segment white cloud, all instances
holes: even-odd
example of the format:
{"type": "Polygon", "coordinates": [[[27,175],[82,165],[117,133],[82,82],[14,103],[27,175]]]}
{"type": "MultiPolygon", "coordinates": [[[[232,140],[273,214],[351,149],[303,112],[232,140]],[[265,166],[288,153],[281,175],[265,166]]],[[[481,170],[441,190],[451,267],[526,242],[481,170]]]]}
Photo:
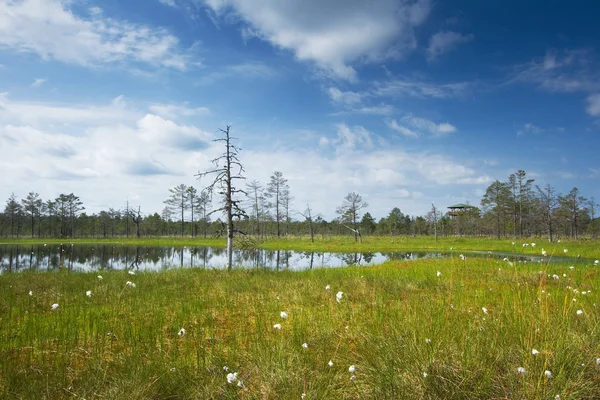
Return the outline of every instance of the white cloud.
{"type": "Polygon", "coordinates": [[[427,132],[434,136],[443,136],[452,133],[456,132],[457,130],[454,126],[448,123],[443,123],[437,124],[429,120],[423,118],[417,117],[411,114],[408,114],[401,118],[403,122],[421,131],[427,132]]]}
{"type": "Polygon", "coordinates": [[[358,93],[350,91],[345,91],[345,92],[331,86],[327,91],[331,99],[334,103],[346,105],[350,105],[357,104],[361,103],[361,95],[358,93]]]}
{"type": "Polygon", "coordinates": [[[34,88],[39,87],[47,81],[47,79],[43,78],[36,78],[30,86],[30,88],[34,88]]]}
{"type": "Polygon", "coordinates": [[[588,103],[586,110],[589,115],[597,117],[600,116],[600,94],[594,94],[587,97],[587,105],[588,103]]]}
{"type": "Polygon", "coordinates": [[[45,60],[52,59],[71,64],[86,66],[92,66],[128,62],[136,62],[169,68],[184,70],[189,66],[189,57],[179,50],[179,40],[165,30],[104,17],[100,8],[91,8],[87,17],[77,15],[69,9],[70,0],[23,0],[21,1],[0,1],[0,47],[9,48],[19,52],[35,53],[45,60]]]}
{"type": "Polygon", "coordinates": [[[210,115],[210,109],[206,107],[189,108],[186,104],[182,105],[166,104],[156,104],[150,106],[149,109],[151,111],[155,114],[168,119],[176,119],[181,116],[185,117],[210,115]]]}
{"type": "Polygon", "coordinates": [[[244,78],[244,79],[253,78],[266,79],[274,76],[278,73],[271,68],[259,62],[250,62],[241,64],[227,66],[206,74],[199,79],[195,84],[202,86],[209,85],[221,80],[229,79],[244,78]]]}
{"type": "Polygon", "coordinates": [[[466,35],[451,31],[442,31],[433,35],[430,39],[429,45],[426,51],[428,60],[434,60],[441,55],[449,52],[459,45],[473,40],[474,35],[470,34],[466,35]]]}
{"type": "Polygon", "coordinates": [[[206,4],[219,16],[233,16],[247,25],[242,31],[246,37],[254,36],[266,41],[278,48],[291,51],[298,60],[312,62],[335,77],[350,80],[356,80],[356,72],[352,64],[358,62],[366,62],[400,56],[414,49],[416,45],[414,29],[425,21],[431,8],[429,0],[408,0],[400,2],[393,0],[375,0],[368,2],[360,0],[259,0],[250,2],[246,0],[205,0],[206,4]]]}
{"type": "Polygon", "coordinates": [[[157,0],[161,3],[168,6],[173,7],[177,7],[177,5],[174,0],[157,0]]]}
{"type": "Polygon", "coordinates": [[[435,137],[444,136],[457,131],[456,127],[448,123],[442,123],[438,124],[432,121],[423,118],[417,117],[411,114],[407,114],[401,118],[400,122],[404,125],[400,125],[396,120],[388,121],[387,124],[390,128],[406,136],[413,137],[419,137],[423,133],[427,133],[435,137]],[[406,127],[407,124],[410,128],[406,127]]]}
{"type": "Polygon", "coordinates": [[[466,82],[462,82],[446,84],[435,84],[415,79],[400,79],[396,78],[385,81],[378,81],[374,82],[373,87],[370,94],[374,96],[393,97],[400,97],[407,96],[421,98],[435,98],[442,99],[462,96],[469,88],[473,84],[466,82]]]}
{"type": "Polygon", "coordinates": [[[396,120],[392,120],[387,122],[388,127],[406,136],[411,137],[418,137],[419,135],[418,133],[398,124],[396,120]]]}
{"type": "MultiPolygon", "coordinates": [[[[72,192],[81,197],[89,214],[104,209],[124,206],[126,196],[137,197],[143,213],[160,212],[169,188],[181,183],[202,187],[207,181],[196,181],[193,174],[213,167],[209,161],[222,153],[221,145],[211,141],[216,136],[196,126],[179,124],[170,119],[153,114],[140,114],[131,110],[121,95],[108,106],[80,106],[37,103],[27,111],[40,114],[14,119],[10,122],[0,115],[0,168],[7,177],[0,186],[0,199],[5,199],[13,192],[21,197],[33,189],[46,199],[72,192]],[[75,136],[63,127],[74,122],[80,125],[75,136]],[[69,109],[81,113],[75,118],[70,114],[69,109]],[[31,125],[28,121],[36,121],[38,126],[31,125]]],[[[326,131],[309,137],[314,141],[303,147],[291,142],[283,149],[275,145],[253,149],[254,138],[242,130],[232,132],[240,139],[240,158],[246,169],[248,178],[266,183],[274,170],[281,170],[289,181],[297,209],[308,203],[319,213],[330,219],[346,194],[352,191],[359,191],[371,205],[368,210],[375,216],[383,216],[400,203],[403,211],[419,214],[426,212],[430,201],[443,204],[445,200],[439,198],[439,185],[484,185],[489,183],[490,177],[444,155],[427,152],[414,152],[382,143],[379,137],[361,126],[339,124],[334,127],[331,138],[326,131]]],[[[8,110],[18,105],[35,103],[25,102],[8,103],[8,110]]],[[[448,186],[443,193],[451,193],[454,189],[448,186]]]]}
{"type": "Polygon", "coordinates": [[[517,131],[517,136],[520,136],[526,134],[538,134],[544,131],[543,130],[543,129],[531,123],[526,123],[521,129],[517,131]]]}
{"type": "Polygon", "coordinates": [[[112,121],[131,121],[139,118],[142,114],[131,109],[126,108],[122,96],[117,97],[110,105],[102,106],[104,105],[73,105],[20,101],[10,101],[8,93],[0,93],[0,123],[5,123],[22,124],[36,126],[58,126],[62,128],[77,124],[109,123],[112,121]]]}
{"type": "Polygon", "coordinates": [[[592,52],[585,50],[569,50],[563,52],[551,51],[547,52],[544,57],[539,57],[527,63],[515,66],[512,74],[507,82],[509,84],[517,82],[526,82],[535,84],[544,89],[553,92],[594,92],[600,90],[600,74],[597,63],[592,52]]]}

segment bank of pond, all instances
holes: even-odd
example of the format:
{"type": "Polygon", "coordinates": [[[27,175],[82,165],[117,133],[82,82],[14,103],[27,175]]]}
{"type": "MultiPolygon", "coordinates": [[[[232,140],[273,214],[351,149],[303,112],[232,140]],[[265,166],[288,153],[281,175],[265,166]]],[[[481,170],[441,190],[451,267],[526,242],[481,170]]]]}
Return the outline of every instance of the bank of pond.
{"type": "MultiPolygon", "coordinates": [[[[92,244],[50,243],[46,244],[14,245],[10,244],[0,245],[0,273],[18,272],[27,270],[48,271],[69,270],[76,271],[121,270],[157,271],[173,268],[190,268],[225,269],[227,261],[225,248],[200,246],[190,247],[148,246],[138,246],[111,244],[92,244]]],[[[403,261],[437,258],[456,258],[459,262],[472,257],[480,259],[501,260],[520,263],[567,263],[589,265],[594,264],[595,260],[580,257],[548,256],[544,257],[535,252],[516,253],[497,251],[444,251],[405,250],[385,252],[327,252],[253,249],[235,249],[233,256],[235,268],[263,268],[277,270],[302,270],[316,268],[332,268],[350,266],[363,266],[378,265],[390,260],[403,261]]]]}

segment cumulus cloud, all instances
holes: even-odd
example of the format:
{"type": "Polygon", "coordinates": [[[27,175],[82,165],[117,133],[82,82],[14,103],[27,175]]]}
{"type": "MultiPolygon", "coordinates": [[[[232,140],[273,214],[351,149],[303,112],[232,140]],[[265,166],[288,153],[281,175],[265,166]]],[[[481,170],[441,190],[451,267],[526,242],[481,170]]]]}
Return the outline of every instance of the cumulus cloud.
{"type": "Polygon", "coordinates": [[[101,9],[96,7],[89,9],[88,15],[77,15],[70,8],[70,0],[21,0],[21,1],[0,1],[0,47],[12,49],[18,52],[35,53],[45,60],[52,59],[66,63],[85,66],[93,66],[129,62],[134,62],[182,70],[187,69],[190,63],[189,56],[180,50],[178,39],[164,29],[135,24],[125,21],[104,17],[101,9]]]}
{"type": "Polygon", "coordinates": [[[461,44],[466,43],[474,39],[474,35],[470,34],[462,34],[451,31],[442,31],[433,35],[430,39],[429,45],[426,50],[427,58],[432,61],[436,59],[441,55],[449,52],[457,47],[461,44]]]}
{"type": "MultiPolygon", "coordinates": [[[[7,198],[13,191],[20,197],[34,189],[45,198],[53,198],[64,192],[72,192],[81,197],[89,213],[123,205],[126,198],[138,198],[143,212],[160,212],[168,195],[168,189],[181,183],[201,187],[207,184],[206,180],[197,181],[193,174],[213,168],[209,161],[223,153],[222,145],[211,141],[217,136],[194,125],[185,125],[154,113],[138,114],[131,111],[121,96],[108,106],[90,105],[76,120],[79,125],[76,136],[63,127],[74,119],[65,111],[50,119],[47,115],[53,110],[78,110],[76,106],[66,104],[59,107],[51,104],[39,103],[29,110],[40,111],[41,115],[7,121],[0,113],[0,169],[8,178],[0,188],[0,198],[7,198]],[[121,119],[101,119],[92,111],[99,110],[102,116],[105,108],[115,111],[122,109],[121,119]],[[38,121],[37,127],[27,121],[38,121]]],[[[359,125],[340,124],[312,136],[314,141],[300,147],[298,143],[280,144],[253,148],[254,139],[241,129],[232,133],[242,139],[237,143],[244,149],[239,155],[249,178],[266,183],[273,171],[280,170],[289,181],[296,205],[300,207],[308,203],[326,218],[332,218],[344,195],[352,191],[359,191],[372,206],[368,209],[373,215],[384,216],[401,200],[404,212],[425,213],[423,198],[439,201],[438,185],[484,185],[489,183],[490,177],[444,155],[427,152],[417,152],[391,146],[374,133],[359,125]],[[428,186],[432,187],[432,194],[427,194],[428,186]]]]}
{"type": "Polygon", "coordinates": [[[431,5],[429,0],[375,0],[368,2],[360,0],[260,0],[251,2],[244,0],[205,0],[205,4],[218,16],[233,17],[244,24],[243,34],[247,37],[256,37],[266,41],[278,48],[291,51],[298,60],[311,62],[323,70],[340,79],[354,80],[358,77],[352,64],[358,62],[366,62],[401,56],[413,50],[416,46],[414,29],[423,23],[429,15],[431,5]]]}

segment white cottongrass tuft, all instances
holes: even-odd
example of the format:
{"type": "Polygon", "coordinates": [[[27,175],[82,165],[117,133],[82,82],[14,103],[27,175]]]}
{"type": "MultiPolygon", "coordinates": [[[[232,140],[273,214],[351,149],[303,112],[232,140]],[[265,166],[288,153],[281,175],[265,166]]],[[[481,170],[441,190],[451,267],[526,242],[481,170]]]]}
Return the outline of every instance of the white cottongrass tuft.
{"type": "Polygon", "coordinates": [[[537,349],[533,348],[531,351],[532,355],[536,355],[540,353],[539,352],[537,349]]]}
{"type": "Polygon", "coordinates": [[[595,260],[594,264],[596,265],[600,264],[600,260],[595,260]]]}
{"type": "Polygon", "coordinates": [[[561,400],[561,399],[560,395],[557,394],[554,399],[557,400],[561,400]]]}
{"type": "Polygon", "coordinates": [[[135,275],[135,272],[133,270],[129,270],[128,273],[131,275],[135,275]]]}
{"type": "Polygon", "coordinates": [[[181,337],[185,336],[186,332],[184,328],[183,327],[179,330],[178,335],[180,337],[181,337]]]}
{"type": "Polygon", "coordinates": [[[336,296],[336,300],[338,303],[342,300],[344,292],[340,291],[338,292],[337,292],[336,296]]]}
{"type": "Polygon", "coordinates": [[[301,395],[301,399],[305,399],[307,395],[305,394],[307,393],[302,393],[301,395]]]}
{"type": "Polygon", "coordinates": [[[130,281],[128,281],[127,280],[126,285],[131,287],[134,288],[136,287],[136,284],[130,281]]]}
{"type": "Polygon", "coordinates": [[[563,251],[564,253],[568,253],[568,249],[564,249],[563,251]]]}
{"type": "Polygon", "coordinates": [[[86,296],[88,297],[92,297],[92,292],[91,290],[87,290],[86,292],[86,296]]]}
{"type": "Polygon", "coordinates": [[[531,246],[534,247],[536,246],[536,243],[531,243],[531,246]]]}
{"type": "Polygon", "coordinates": [[[328,284],[327,286],[326,284],[325,290],[330,290],[331,288],[332,287],[328,284]]]}
{"type": "Polygon", "coordinates": [[[59,308],[59,304],[57,303],[55,303],[51,305],[51,310],[57,310],[59,308]]]}
{"type": "Polygon", "coordinates": [[[422,374],[424,378],[427,378],[428,374],[427,372],[423,372],[423,374],[422,374]]]}
{"type": "Polygon", "coordinates": [[[280,314],[280,316],[282,319],[286,319],[288,318],[288,314],[284,311],[283,310],[280,314]]]}
{"type": "Polygon", "coordinates": [[[279,330],[280,330],[282,326],[280,325],[282,324],[276,323],[278,324],[274,324],[273,327],[274,329],[279,330]]]}
{"type": "Polygon", "coordinates": [[[237,387],[242,388],[244,388],[244,384],[243,381],[239,380],[238,379],[237,386],[237,387]]]}
{"type": "Polygon", "coordinates": [[[228,373],[227,376],[227,382],[230,384],[235,384],[238,380],[237,375],[239,374],[236,372],[234,373],[228,373]]]}
{"type": "Polygon", "coordinates": [[[523,246],[524,248],[529,246],[529,244],[527,243],[523,243],[523,246]]]}
{"type": "Polygon", "coordinates": [[[32,296],[33,294],[34,293],[30,290],[28,293],[29,296],[32,296]]]}
{"type": "Polygon", "coordinates": [[[577,310],[576,313],[578,315],[582,315],[583,313],[583,311],[581,310],[577,310]]]}
{"type": "Polygon", "coordinates": [[[463,261],[466,260],[466,257],[462,254],[459,255],[459,256],[463,261]]]}
{"type": "Polygon", "coordinates": [[[544,373],[545,377],[548,379],[552,378],[553,376],[552,372],[548,370],[545,370],[544,373]]]}
{"type": "Polygon", "coordinates": [[[599,366],[600,366],[600,358],[596,358],[596,365],[599,366]]]}
{"type": "Polygon", "coordinates": [[[356,369],[355,365],[351,365],[348,370],[350,373],[354,373],[356,370],[356,369]]]}
{"type": "Polygon", "coordinates": [[[230,369],[226,366],[223,366],[223,370],[226,372],[230,371],[228,370],[230,369]]]}
{"type": "Polygon", "coordinates": [[[517,372],[521,374],[525,374],[527,373],[526,369],[522,367],[518,367],[517,370],[517,372]]]}
{"type": "Polygon", "coordinates": [[[437,271],[437,277],[441,277],[442,275],[443,274],[439,271],[437,271]]]}
{"type": "Polygon", "coordinates": [[[307,343],[303,343],[302,346],[302,348],[307,349],[308,348],[308,344],[307,343]]]}
{"type": "Polygon", "coordinates": [[[431,343],[431,339],[427,338],[425,340],[426,344],[430,344],[431,343]]]}
{"type": "Polygon", "coordinates": [[[488,314],[488,311],[486,307],[482,307],[482,310],[484,314],[488,314]]]}
{"type": "Polygon", "coordinates": [[[102,275],[98,275],[97,278],[98,280],[102,280],[103,279],[102,275]]]}
{"type": "Polygon", "coordinates": [[[542,248],[542,253],[541,251],[542,256],[545,256],[543,257],[547,256],[547,252],[542,248]]]}
{"type": "Polygon", "coordinates": [[[333,367],[334,364],[331,359],[328,363],[329,368],[330,367],[333,367]]]}

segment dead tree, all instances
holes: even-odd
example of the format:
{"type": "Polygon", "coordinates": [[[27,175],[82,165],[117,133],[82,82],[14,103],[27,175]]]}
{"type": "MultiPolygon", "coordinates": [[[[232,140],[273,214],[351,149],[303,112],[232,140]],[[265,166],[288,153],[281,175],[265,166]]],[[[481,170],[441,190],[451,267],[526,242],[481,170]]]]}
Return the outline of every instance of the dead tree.
{"type": "Polygon", "coordinates": [[[232,144],[232,140],[236,140],[236,138],[230,137],[230,126],[226,126],[226,130],[218,129],[225,137],[216,139],[212,141],[224,143],[225,147],[224,153],[211,161],[215,166],[215,169],[208,171],[195,174],[199,179],[206,176],[215,174],[212,183],[207,186],[205,190],[212,196],[216,189],[217,194],[223,196],[223,206],[210,212],[209,214],[221,211],[225,214],[226,218],[227,240],[227,265],[228,269],[232,269],[232,254],[234,233],[239,232],[234,229],[233,217],[239,218],[247,216],[245,212],[240,206],[240,201],[233,199],[237,193],[247,194],[244,190],[238,189],[234,186],[234,180],[239,179],[243,180],[246,179],[242,174],[245,170],[238,158],[238,154],[241,149],[232,144]]]}

